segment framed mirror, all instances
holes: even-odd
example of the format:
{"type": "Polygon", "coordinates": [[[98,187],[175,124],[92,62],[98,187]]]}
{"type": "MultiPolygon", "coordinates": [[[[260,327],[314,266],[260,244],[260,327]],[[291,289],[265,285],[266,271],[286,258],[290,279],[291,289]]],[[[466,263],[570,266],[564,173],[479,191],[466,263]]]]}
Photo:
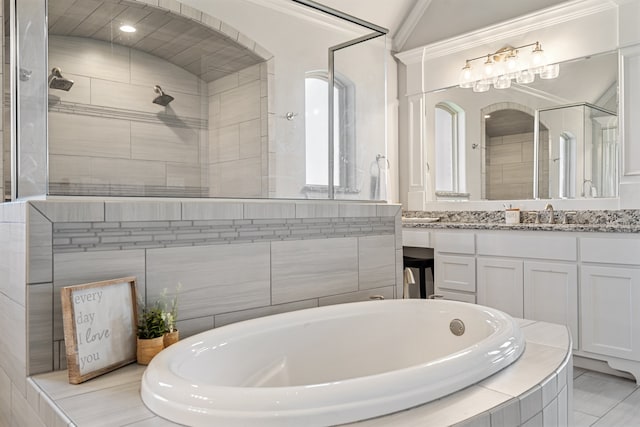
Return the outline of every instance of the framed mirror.
{"type": "Polygon", "coordinates": [[[608,52],[561,63],[559,77],[550,80],[538,79],[529,84],[514,84],[508,89],[492,89],[481,93],[458,87],[452,87],[425,94],[427,143],[435,146],[435,186],[437,199],[476,200],[515,200],[559,198],[617,197],[619,142],[617,127],[618,101],[618,52],[608,52]]]}

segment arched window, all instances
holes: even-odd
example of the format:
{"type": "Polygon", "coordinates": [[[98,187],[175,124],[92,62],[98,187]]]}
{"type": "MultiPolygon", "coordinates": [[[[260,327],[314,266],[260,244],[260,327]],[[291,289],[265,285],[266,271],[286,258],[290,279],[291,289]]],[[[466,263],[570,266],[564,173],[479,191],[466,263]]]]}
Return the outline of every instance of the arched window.
{"type": "Polygon", "coordinates": [[[439,192],[463,193],[465,189],[464,130],[464,112],[461,108],[454,104],[446,102],[441,102],[436,105],[435,110],[435,145],[436,165],[435,184],[436,194],[439,192]]]}
{"type": "MultiPolygon", "coordinates": [[[[311,72],[306,74],[305,83],[305,155],[306,189],[325,191],[328,183],[328,77],[326,72],[311,72]]],[[[353,189],[355,172],[355,159],[353,111],[353,90],[351,85],[347,83],[345,79],[335,78],[334,93],[334,186],[346,191],[353,189]]]]}

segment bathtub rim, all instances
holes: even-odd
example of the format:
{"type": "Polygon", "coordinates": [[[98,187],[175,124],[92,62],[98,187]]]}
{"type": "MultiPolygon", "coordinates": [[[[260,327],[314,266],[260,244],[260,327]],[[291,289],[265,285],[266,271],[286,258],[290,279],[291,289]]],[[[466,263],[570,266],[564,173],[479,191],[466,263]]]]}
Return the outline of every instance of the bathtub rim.
{"type": "MultiPolygon", "coordinates": [[[[355,309],[370,307],[368,311],[381,311],[381,304],[438,304],[451,310],[468,309],[491,313],[496,329],[487,338],[442,358],[392,371],[327,383],[282,387],[251,387],[198,385],[198,392],[204,396],[215,396],[217,404],[226,409],[207,407],[200,401],[183,402],[185,393],[167,390],[162,394],[155,393],[151,386],[166,380],[157,369],[171,363],[170,359],[183,347],[192,346],[210,334],[223,332],[222,328],[209,330],[188,338],[160,353],[150,364],[142,377],[141,396],[146,406],[155,413],[178,423],[185,422],[184,418],[175,417],[175,411],[184,411],[185,404],[197,425],[206,425],[212,416],[226,425],[247,425],[247,419],[256,418],[260,426],[279,425],[284,416],[293,423],[325,425],[357,421],[385,415],[418,406],[455,392],[489,377],[517,360],[524,351],[525,340],[516,321],[501,311],[492,308],[453,301],[388,300],[371,302],[359,302],[301,310],[253,319],[225,326],[223,334],[230,335],[266,323],[262,329],[271,329],[270,325],[286,327],[291,319],[309,319],[309,311],[314,310],[312,318],[326,318],[326,314],[346,312],[351,315],[355,309]],[[491,338],[511,345],[497,353],[493,347],[486,348],[491,338]],[[438,365],[451,360],[455,361],[456,370],[438,369],[438,365]],[[437,386],[421,383],[425,376],[433,377],[435,372],[437,386]],[[274,402],[287,397],[287,404],[273,411],[274,402]],[[361,396],[357,401],[349,401],[344,397],[357,393],[361,396]],[[243,402],[251,400],[251,411],[243,402]],[[312,408],[304,404],[309,401],[315,402],[312,408]]],[[[182,390],[192,388],[191,382],[170,371],[169,375],[182,390]]],[[[184,351],[182,360],[189,357],[184,351]]]]}

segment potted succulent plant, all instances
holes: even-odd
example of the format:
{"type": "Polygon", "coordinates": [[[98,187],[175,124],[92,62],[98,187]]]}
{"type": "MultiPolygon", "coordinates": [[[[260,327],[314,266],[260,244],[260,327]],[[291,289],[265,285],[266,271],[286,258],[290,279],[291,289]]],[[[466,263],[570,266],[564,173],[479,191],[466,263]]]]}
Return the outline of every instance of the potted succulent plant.
{"type": "Polygon", "coordinates": [[[164,336],[164,346],[165,348],[173,344],[179,340],[179,332],[176,325],[178,312],[177,309],[178,293],[182,285],[179,283],[176,289],[174,296],[168,300],[166,295],[167,289],[164,290],[162,296],[162,300],[164,304],[163,318],[165,323],[166,329],[164,336]]]}
{"type": "Polygon", "coordinates": [[[166,326],[161,305],[157,303],[153,306],[143,308],[138,322],[137,335],[137,361],[139,364],[146,365],[150,362],[152,358],[164,348],[164,336],[166,332],[166,326]]]}

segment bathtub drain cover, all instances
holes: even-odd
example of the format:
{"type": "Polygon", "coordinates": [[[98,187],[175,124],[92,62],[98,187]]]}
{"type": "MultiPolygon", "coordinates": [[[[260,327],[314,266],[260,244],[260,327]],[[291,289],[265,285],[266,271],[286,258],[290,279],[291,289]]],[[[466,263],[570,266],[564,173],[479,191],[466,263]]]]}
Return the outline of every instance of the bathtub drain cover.
{"type": "Polygon", "coordinates": [[[460,336],[464,334],[465,330],[465,326],[461,319],[453,319],[450,323],[450,331],[456,336],[460,336]]]}

